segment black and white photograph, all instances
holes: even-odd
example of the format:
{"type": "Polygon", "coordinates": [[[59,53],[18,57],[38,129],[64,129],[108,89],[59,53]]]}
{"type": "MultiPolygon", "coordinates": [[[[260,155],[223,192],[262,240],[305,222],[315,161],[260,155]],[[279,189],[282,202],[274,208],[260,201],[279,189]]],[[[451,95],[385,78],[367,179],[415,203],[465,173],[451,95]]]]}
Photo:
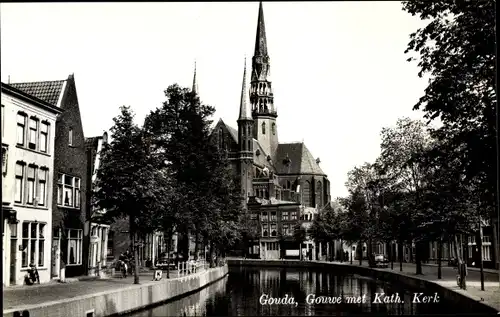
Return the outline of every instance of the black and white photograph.
{"type": "Polygon", "coordinates": [[[2,175],[2,271],[3,317],[53,317],[276,316],[483,315],[500,314],[500,148],[497,79],[496,1],[415,0],[409,1],[107,2],[0,2],[0,40],[2,175]]]}

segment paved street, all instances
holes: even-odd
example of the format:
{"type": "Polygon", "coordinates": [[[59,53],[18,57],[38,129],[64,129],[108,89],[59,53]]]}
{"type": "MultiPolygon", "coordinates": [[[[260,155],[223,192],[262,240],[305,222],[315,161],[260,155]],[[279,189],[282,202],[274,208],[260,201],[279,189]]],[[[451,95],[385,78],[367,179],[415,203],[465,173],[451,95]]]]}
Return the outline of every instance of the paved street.
{"type": "MultiPolygon", "coordinates": [[[[28,305],[33,305],[68,298],[73,298],[78,296],[114,290],[126,287],[133,285],[133,275],[126,278],[112,278],[106,279],[84,280],[67,283],[52,283],[29,286],[17,286],[4,288],[3,297],[4,310],[10,309],[16,307],[24,307],[28,305]]],[[[153,276],[153,271],[145,273],[140,273],[140,284],[158,283],[152,280],[153,276]]],[[[177,271],[170,271],[170,279],[178,277],[177,271]]],[[[166,277],[166,272],[164,272],[162,282],[166,277]]]]}

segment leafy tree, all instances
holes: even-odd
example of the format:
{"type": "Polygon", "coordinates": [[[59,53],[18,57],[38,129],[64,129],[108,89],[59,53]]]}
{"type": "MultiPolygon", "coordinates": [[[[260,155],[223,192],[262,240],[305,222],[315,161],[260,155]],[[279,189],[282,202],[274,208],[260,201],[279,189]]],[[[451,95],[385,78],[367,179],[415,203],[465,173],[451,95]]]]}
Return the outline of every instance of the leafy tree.
{"type": "Polygon", "coordinates": [[[408,202],[408,206],[414,210],[411,214],[412,219],[406,224],[411,224],[410,229],[411,238],[409,242],[415,241],[416,249],[416,274],[422,274],[422,246],[426,238],[424,230],[418,230],[417,225],[421,222],[421,218],[425,216],[425,211],[421,209],[422,197],[422,186],[427,170],[420,164],[414,158],[428,149],[430,141],[430,136],[424,123],[418,120],[412,120],[408,118],[402,118],[397,120],[396,127],[387,127],[382,129],[381,136],[382,137],[380,162],[382,166],[381,168],[385,175],[403,190],[409,193],[406,197],[412,200],[408,202]]]}
{"type": "Polygon", "coordinates": [[[413,109],[423,109],[429,121],[439,118],[443,126],[433,131],[437,139],[444,141],[447,153],[455,153],[459,158],[457,168],[465,172],[464,182],[472,182],[478,189],[483,206],[487,211],[494,227],[493,250],[494,260],[498,258],[497,249],[496,224],[494,220],[498,214],[498,208],[495,213],[495,197],[498,174],[495,151],[495,136],[497,135],[498,115],[495,111],[497,105],[496,82],[496,20],[495,1],[417,1],[403,1],[403,10],[430,23],[411,34],[406,53],[411,55],[409,61],[417,60],[420,70],[418,76],[430,75],[429,83],[424,94],[415,105],[413,109]]]}
{"type": "MultiPolygon", "coordinates": [[[[170,85],[165,92],[167,99],[161,107],[150,113],[146,119],[145,124],[147,131],[155,137],[153,142],[158,155],[178,188],[182,190],[181,199],[177,199],[176,214],[181,217],[176,222],[176,231],[184,236],[188,236],[190,232],[194,232],[197,242],[201,239],[205,243],[210,244],[211,259],[217,247],[219,251],[234,243],[238,236],[237,224],[241,213],[241,199],[227,159],[224,153],[220,151],[210,137],[210,118],[216,110],[212,107],[201,103],[197,95],[190,90],[176,85],[170,85]]],[[[181,248],[184,257],[188,257],[188,243],[181,248]]]]}
{"type": "Polygon", "coordinates": [[[294,225],[293,232],[293,237],[295,241],[295,242],[299,244],[300,254],[301,259],[302,257],[302,251],[301,253],[302,248],[302,244],[307,238],[307,231],[305,227],[303,226],[301,222],[298,222],[298,223],[294,225]]]}
{"type": "Polygon", "coordinates": [[[133,246],[135,261],[135,268],[134,283],[139,283],[138,269],[138,260],[136,234],[151,232],[155,228],[153,214],[157,210],[162,208],[162,198],[165,194],[163,186],[158,186],[158,182],[163,177],[150,160],[149,150],[141,129],[133,123],[133,114],[129,107],[120,107],[121,114],[114,118],[114,125],[111,129],[112,141],[104,145],[101,154],[101,164],[97,174],[97,184],[94,196],[94,204],[100,208],[106,210],[106,217],[110,220],[125,217],[129,219],[130,231],[130,238],[133,246]]]}

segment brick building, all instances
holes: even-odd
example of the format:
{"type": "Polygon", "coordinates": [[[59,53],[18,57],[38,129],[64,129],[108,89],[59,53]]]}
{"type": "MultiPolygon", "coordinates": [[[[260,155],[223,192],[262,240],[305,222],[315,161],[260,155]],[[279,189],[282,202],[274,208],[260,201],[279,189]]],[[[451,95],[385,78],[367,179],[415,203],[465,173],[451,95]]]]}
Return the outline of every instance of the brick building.
{"type": "Polygon", "coordinates": [[[87,253],[82,251],[88,249],[88,242],[84,237],[84,230],[86,203],[86,195],[85,191],[87,178],[87,159],[85,149],[85,142],[74,76],[70,75],[67,79],[54,81],[30,82],[10,84],[15,88],[40,99],[54,106],[62,111],[57,120],[55,132],[54,165],[54,173],[52,197],[53,204],[52,215],[52,265],[51,274],[52,278],[59,278],[61,265],[65,265],[67,277],[82,275],[86,273],[86,263],[87,253]]]}

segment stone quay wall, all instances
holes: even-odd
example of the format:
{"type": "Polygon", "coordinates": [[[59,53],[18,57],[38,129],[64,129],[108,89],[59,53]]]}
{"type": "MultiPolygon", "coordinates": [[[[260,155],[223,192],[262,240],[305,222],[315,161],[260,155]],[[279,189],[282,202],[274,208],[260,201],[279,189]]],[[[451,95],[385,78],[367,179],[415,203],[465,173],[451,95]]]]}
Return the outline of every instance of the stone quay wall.
{"type": "MultiPolygon", "coordinates": [[[[22,311],[27,310],[30,317],[61,317],[76,316],[95,317],[114,316],[139,310],[158,305],[163,303],[195,292],[225,277],[228,273],[228,268],[226,264],[225,266],[214,268],[198,273],[173,279],[154,281],[149,281],[143,284],[132,285],[109,292],[104,292],[86,295],[73,298],[62,299],[37,305],[28,306],[22,309],[22,311]]],[[[4,316],[14,316],[14,313],[20,309],[16,308],[4,312],[4,316]]]]}

